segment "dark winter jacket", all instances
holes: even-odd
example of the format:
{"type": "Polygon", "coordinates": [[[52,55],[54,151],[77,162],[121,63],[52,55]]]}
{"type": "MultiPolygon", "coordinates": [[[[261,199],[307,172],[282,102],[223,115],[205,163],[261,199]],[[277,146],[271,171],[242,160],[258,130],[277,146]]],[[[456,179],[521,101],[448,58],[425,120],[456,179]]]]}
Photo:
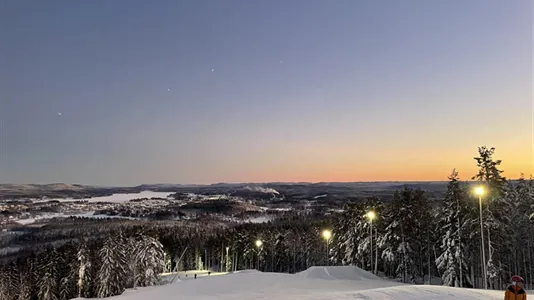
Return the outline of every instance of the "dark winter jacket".
{"type": "Polygon", "coordinates": [[[504,300],[527,300],[527,295],[524,289],[513,285],[510,285],[505,292],[505,296],[504,300]]]}

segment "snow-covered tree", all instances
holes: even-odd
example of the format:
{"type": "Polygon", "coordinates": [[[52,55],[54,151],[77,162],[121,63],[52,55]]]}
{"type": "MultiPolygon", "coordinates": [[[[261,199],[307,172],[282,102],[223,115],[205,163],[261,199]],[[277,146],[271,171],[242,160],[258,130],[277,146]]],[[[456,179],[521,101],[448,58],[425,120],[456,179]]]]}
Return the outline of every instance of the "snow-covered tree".
{"type": "Polygon", "coordinates": [[[164,252],[162,244],[157,240],[148,236],[143,236],[138,245],[136,254],[137,270],[136,286],[149,286],[156,285],[160,279],[159,275],[164,271],[164,252]]]}
{"type": "Polygon", "coordinates": [[[40,300],[58,300],[57,291],[57,284],[56,280],[51,272],[45,272],[40,279],[38,283],[38,296],[40,300]]]}
{"type": "Polygon", "coordinates": [[[59,254],[56,249],[52,248],[48,248],[41,258],[40,260],[38,274],[39,272],[39,279],[37,283],[37,294],[40,300],[58,300],[58,272],[57,268],[59,267],[59,254]]]}
{"type": "Polygon", "coordinates": [[[19,272],[19,281],[18,288],[19,286],[18,293],[17,291],[18,296],[17,300],[22,300],[31,299],[34,291],[33,290],[33,280],[34,276],[32,268],[31,261],[26,261],[27,265],[19,272]]]}
{"type": "Polygon", "coordinates": [[[204,264],[202,258],[202,256],[199,248],[195,248],[195,266],[196,270],[204,270],[204,264]]]}
{"type": "Polygon", "coordinates": [[[19,272],[17,266],[11,265],[0,269],[0,299],[13,300],[18,299],[19,283],[19,279],[18,274],[19,272]]]}
{"type": "Polygon", "coordinates": [[[484,146],[478,148],[479,156],[474,158],[479,169],[478,173],[472,178],[480,182],[486,189],[483,199],[485,205],[484,210],[484,234],[488,242],[484,241],[484,247],[488,246],[487,251],[486,265],[492,269],[487,268],[490,285],[494,284],[498,275],[502,273],[502,259],[507,254],[511,241],[509,233],[512,231],[512,221],[509,214],[511,208],[511,204],[507,195],[510,191],[510,186],[499,168],[502,162],[501,160],[494,160],[493,156],[495,152],[495,148],[488,148],[484,146]]]}
{"type": "Polygon", "coordinates": [[[376,265],[377,242],[379,239],[377,232],[382,232],[376,228],[381,225],[383,220],[382,216],[382,204],[377,198],[369,198],[364,201],[350,203],[346,205],[344,211],[334,225],[331,252],[332,261],[345,265],[356,265],[368,270],[371,265],[376,265]],[[372,210],[378,218],[373,221],[373,249],[371,249],[371,227],[370,221],[366,214],[372,210]],[[371,256],[371,250],[373,251],[373,263],[370,262],[371,256]]]}
{"type": "Polygon", "coordinates": [[[89,297],[89,284],[91,280],[91,273],[90,271],[92,266],[90,256],[89,250],[85,241],[81,246],[77,254],[78,270],[78,276],[77,284],[78,296],[79,298],[84,297],[89,297]]]}
{"type": "Polygon", "coordinates": [[[331,254],[335,257],[334,261],[338,260],[342,265],[357,265],[364,268],[363,257],[361,252],[363,248],[359,245],[366,237],[362,231],[362,219],[365,213],[363,205],[360,203],[351,203],[345,207],[345,209],[342,215],[334,226],[333,231],[331,254]]]}
{"type": "Polygon", "coordinates": [[[430,231],[432,228],[430,225],[431,211],[428,200],[422,190],[413,190],[406,187],[403,190],[395,192],[394,197],[384,214],[387,223],[383,235],[379,240],[379,246],[382,250],[382,257],[394,270],[393,274],[404,281],[413,280],[420,277],[424,272],[422,264],[420,262],[425,255],[430,250],[427,245],[430,231]]]}
{"type": "Polygon", "coordinates": [[[99,252],[99,256],[101,264],[97,274],[97,297],[102,298],[122,294],[125,289],[125,280],[127,279],[126,270],[126,262],[123,244],[124,240],[121,233],[119,235],[110,237],[105,241],[99,252]]]}
{"type": "Polygon", "coordinates": [[[465,280],[469,281],[468,272],[468,264],[466,258],[466,250],[464,244],[466,241],[466,229],[464,225],[466,217],[466,203],[467,197],[465,189],[461,187],[458,176],[458,172],[455,169],[449,177],[449,181],[443,204],[442,218],[440,223],[443,236],[440,247],[441,249],[441,254],[436,261],[437,267],[443,270],[442,277],[443,285],[460,287],[464,285],[465,280]]]}

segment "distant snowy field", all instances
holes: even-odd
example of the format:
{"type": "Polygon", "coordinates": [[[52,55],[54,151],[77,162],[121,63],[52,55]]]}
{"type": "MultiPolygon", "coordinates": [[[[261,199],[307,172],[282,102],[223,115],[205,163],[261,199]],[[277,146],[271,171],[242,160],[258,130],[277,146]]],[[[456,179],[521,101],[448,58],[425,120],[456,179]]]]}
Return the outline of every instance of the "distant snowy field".
{"type": "MultiPolygon", "coordinates": [[[[95,203],[99,202],[106,203],[119,204],[126,203],[131,200],[140,199],[150,199],[155,198],[172,200],[171,195],[174,193],[162,192],[144,191],[139,193],[125,193],[115,194],[108,196],[79,199],[67,198],[52,198],[33,200],[35,202],[59,201],[60,202],[79,202],[86,201],[90,203],[95,203]]],[[[36,222],[54,218],[82,217],[91,218],[97,218],[101,219],[108,218],[112,218],[129,219],[134,220],[139,218],[120,216],[99,214],[95,214],[94,211],[81,211],[79,212],[62,212],[44,213],[35,215],[27,215],[22,217],[14,218],[12,220],[22,225],[28,225],[36,222]]],[[[264,216],[252,217],[244,220],[229,218],[227,221],[255,223],[265,223],[274,219],[274,216],[264,216]]],[[[274,208],[260,207],[261,210],[266,211],[290,211],[290,208],[274,208]]],[[[144,204],[155,202],[159,201],[157,200],[145,201],[144,204]]],[[[220,199],[220,196],[213,196],[213,199],[220,199]]]]}
{"type": "MultiPolygon", "coordinates": [[[[176,279],[174,283],[161,286],[142,288],[126,291],[123,295],[112,298],[118,300],[144,300],[148,299],[169,300],[183,299],[194,300],[251,300],[256,299],[299,300],[347,300],[362,299],[393,300],[454,299],[458,300],[487,299],[503,299],[505,291],[490,291],[471,289],[464,289],[425,285],[406,285],[382,279],[356,267],[313,267],[305,271],[297,274],[262,273],[254,270],[240,271],[230,274],[211,274],[199,273],[198,279],[194,279],[195,270],[187,272],[188,276],[183,273],[179,274],[180,279],[176,279]]],[[[172,275],[168,275],[164,277],[168,282],[172,275]]]]}
{"type": "MultiPolygon", "coordinates": [[[[52,198],[33,200],[35,202],[57,201],[62,202],[73,202],[84,201],[96,203],[97,202],[112,203],[116,204],[125,203],[131,200],[148,198],[146,199],[156,198],[169,199],[172,193],[164,192],[145,191],[138,193],[129,193],[113,194],[108,196],[79,199],[68,198],[56,199],[52,198]]],[[[73,216],[81,217],[98,218],[102,219],[107,218],[136,219],[135,218],[119,216],[111,216],[99,214],[96,214],[92,211],[84,211],[86,212],[72,213],[59,212],[55,213],[47,213],[26,217],[12,219],[16,222],[23,225],[27,225],[43,220],[54,218],[65,218],[73,216]]]]}
{"type": "Polygon", "coordinates": [[[46,199],[46,201],[56,200],[61,202],[78,201],[99,202],[120,203],[127,202],[134,199],[149,198],[147,199],[154,198],[159,198],[168,199],[171,194],[173,193],[163,192],[143,191],[139,193],[131,193],[113,194],[108,196],[88,198],[84,199],[74,199],[70,198],[60,199],[46,199]]]}
{"type": "Polygon", "coordinates": [[[113,218],[116,219],[126,219],[135,220],[136,218],[120,216],[111,216],[100,214],[95,214],[92,211],[90,212],[75,214],[56,213],[52,213],[42,214],[34,217],[21,219],[15,219],[16,223],[23,225],[27,225],[32,224],[38,221],[50,219],[55,218],[82,217],[90,218],[105,219],[113,218]]]}

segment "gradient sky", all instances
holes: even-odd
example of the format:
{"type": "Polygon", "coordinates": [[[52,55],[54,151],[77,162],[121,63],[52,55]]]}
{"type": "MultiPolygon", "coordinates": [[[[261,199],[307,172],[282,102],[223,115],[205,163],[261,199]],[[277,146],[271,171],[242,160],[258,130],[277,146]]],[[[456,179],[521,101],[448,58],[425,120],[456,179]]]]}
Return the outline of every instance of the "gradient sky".
{"type": "Polygon", "coordinates": [[[192,1],[160,0],[21,1],[6,0],[0,5],[0,63],[0,183],[42,183],[59,182],[114,185],[130,185],[144,183],[211,183],[215,182],[445,180],[455,167],[466,180],[476,172],[474,158],[480,145],[495,146],[507,176],[533,173],[532,0],[470,0],[434,1],[338,0],[192,1]]]}

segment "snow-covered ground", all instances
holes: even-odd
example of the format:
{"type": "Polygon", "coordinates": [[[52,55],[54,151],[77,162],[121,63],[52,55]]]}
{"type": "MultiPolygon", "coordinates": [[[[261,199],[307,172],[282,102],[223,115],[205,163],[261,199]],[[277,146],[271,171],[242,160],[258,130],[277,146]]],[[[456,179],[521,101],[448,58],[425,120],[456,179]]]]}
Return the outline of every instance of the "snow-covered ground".
{"type": "Polygon", "coordinates": [[[215,300],[251,300],[256,299],[299,300],[325,300],[329,299],[344,300],[364,299],[389,300],[455,299],[460,300],[487,299],[503,299],[504,291],[492,291],[452,288],[440,286],[422,285],[406,285],[382,279],[356,267],[313,267],[305,271],[297,274],[264,273],[253,270],[241,271],[225,275],[200,273],[198,278],[194,279],[195,270],[187,272],[188,277],[180,273],[180,279],[171,284],[126,291],[123,295],[112,298],[118,300],[144,300],[148,299],[169,300],[215,300]]]}

